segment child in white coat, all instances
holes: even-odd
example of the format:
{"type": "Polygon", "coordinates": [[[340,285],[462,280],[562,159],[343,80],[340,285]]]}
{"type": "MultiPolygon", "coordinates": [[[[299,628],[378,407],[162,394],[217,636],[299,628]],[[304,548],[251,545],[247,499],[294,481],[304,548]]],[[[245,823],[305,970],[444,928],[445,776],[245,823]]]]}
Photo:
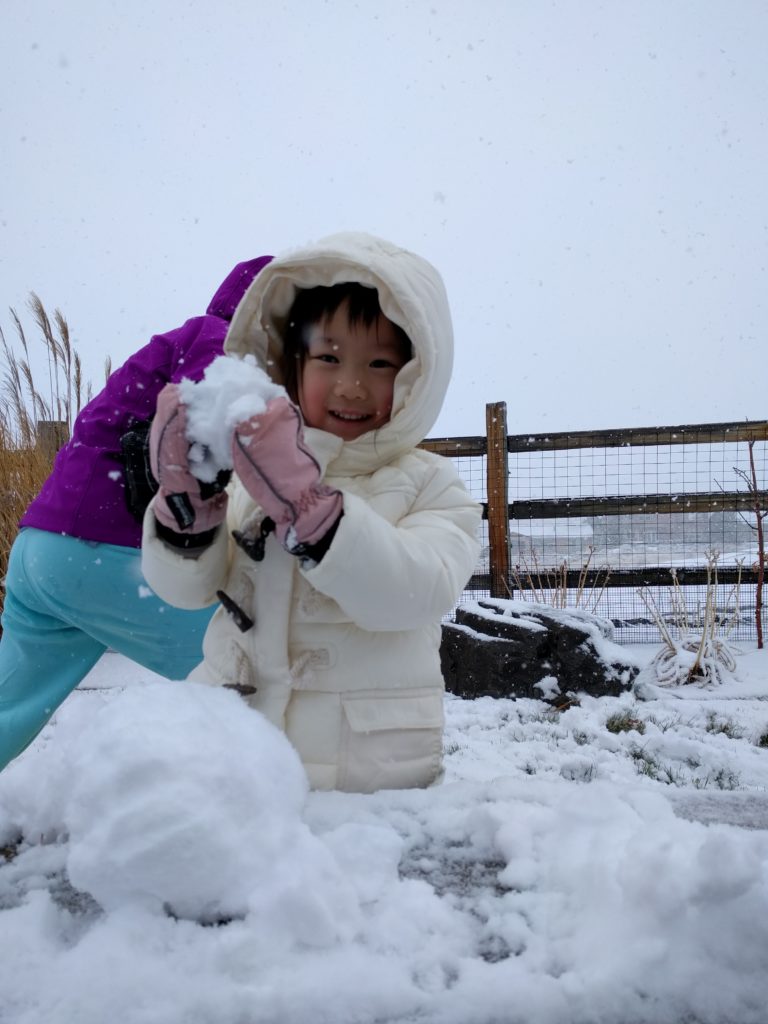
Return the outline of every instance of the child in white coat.
{"type": "Polygon", "coordinates": [[[371,236],[346,233],[276,259],[256,278],[236,311],[224,348],[233,356],[251,355],[286,392],[234,427],[231,454],[234,478],[225,492],[202,488],[190,471],[187,413],[177,384],[162,392],[152,431],[151,454],[160,489],[144,519],[143,571],[151,586],[168,602],[191,609],[221,601],[204,640],[204,661],[191,678],[234,688],[284,731],[299,752],[313,787],[359,791],[427,785],[437,777],[441,764],[444,685],[440,669],[441,618],[457,601],[477,561],[480,512],[448,460],[417,448],[438,416],[452,370],[452,329],[445,291],[436,270],[420,257],[371,236]]]}

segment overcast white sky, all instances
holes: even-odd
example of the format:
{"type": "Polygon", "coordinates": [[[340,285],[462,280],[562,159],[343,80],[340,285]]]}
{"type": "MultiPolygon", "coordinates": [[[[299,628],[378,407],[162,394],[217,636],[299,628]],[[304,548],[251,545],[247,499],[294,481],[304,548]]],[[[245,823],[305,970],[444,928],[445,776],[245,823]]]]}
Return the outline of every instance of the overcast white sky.
{"type": "Polygon", "coordinates": [[[235,262],[344,229],[369,230],[431,258],[445,276],[455,320],[457,351],[453,386],[433,435],[483,433],[486,401],[507,400],[510,433],[765,418],[768,308],[768,6],[764,0],[376,0],[186,0],[4,3],[0,89],[0,323],[10,335],[9,305],[22,312],[31,289],[67,316],[91,379],[100,384],[104,354],[119,363],[151,336],[203,310],[216,286],[235,262]]]}

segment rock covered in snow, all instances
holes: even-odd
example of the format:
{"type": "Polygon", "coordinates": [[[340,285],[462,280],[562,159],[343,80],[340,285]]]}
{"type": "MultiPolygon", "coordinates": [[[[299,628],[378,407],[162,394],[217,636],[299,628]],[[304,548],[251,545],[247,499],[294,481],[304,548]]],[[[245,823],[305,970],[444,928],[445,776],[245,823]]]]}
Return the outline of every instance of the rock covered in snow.
{"type": "Polygon", "coordinates": [[[487,599],[462,605],[457,608],[454,622],[443,624],[441,651],[442,668],[448,691],[462,697],[471,698],[482,696],[539,698],[557,702],[568,692],[585,692],[594,696],[619,694],[630,686],[640,668],[629,653],[612,642],[612,623],[579,609],[560,609],[521,600],[487,599]]]}

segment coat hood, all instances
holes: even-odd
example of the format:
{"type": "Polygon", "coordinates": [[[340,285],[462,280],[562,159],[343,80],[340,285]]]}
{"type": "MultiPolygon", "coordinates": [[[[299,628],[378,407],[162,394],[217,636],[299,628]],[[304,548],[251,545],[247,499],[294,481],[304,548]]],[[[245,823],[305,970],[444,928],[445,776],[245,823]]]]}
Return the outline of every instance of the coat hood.
{"type": "Polygon", "coordinates": [[[235,311],[246,290],[256,275],[271,261],[272,257],[267,255],[236,264],[216,291],[205,312],[209,315],[216,316],[227,321],[231,321],[235,311]]]}
{"type": "Polygon", "coordinates": [[[282,341],[287,315],[298,290],[353,281],[377,290],[382,313],[406,332],[414,347],[414,358],[400,370],[396,378],[391,419],[386,425],[349,443],[317,429],[308,429],[305,435],[325,466],[333,462],[332,473],[347,474],[368,473],[422,442],[438,418],[450,380],[453,362],[453,336],[450,312],[444,285],[438,271],[422,257],[376,237],[360,233],[340,233],[280,255],[264,267],[247,290],[235,312],[225,342],[225,352],[241,357],[251,353],[276,382],[281,383],[282,341]]]}

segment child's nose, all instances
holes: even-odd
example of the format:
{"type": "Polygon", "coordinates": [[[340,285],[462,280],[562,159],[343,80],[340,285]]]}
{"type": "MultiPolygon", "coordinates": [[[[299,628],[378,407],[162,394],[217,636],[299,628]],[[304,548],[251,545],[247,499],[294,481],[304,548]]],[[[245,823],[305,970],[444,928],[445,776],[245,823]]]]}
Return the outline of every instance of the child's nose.
{"type": "Polygon", "coordinates": [[[338,397],[355,398],[360,399],[365,397],[367,392],[364,381],[358,373],[354,372],[341,373],[337,380],[335,390],[338,397]]]}

